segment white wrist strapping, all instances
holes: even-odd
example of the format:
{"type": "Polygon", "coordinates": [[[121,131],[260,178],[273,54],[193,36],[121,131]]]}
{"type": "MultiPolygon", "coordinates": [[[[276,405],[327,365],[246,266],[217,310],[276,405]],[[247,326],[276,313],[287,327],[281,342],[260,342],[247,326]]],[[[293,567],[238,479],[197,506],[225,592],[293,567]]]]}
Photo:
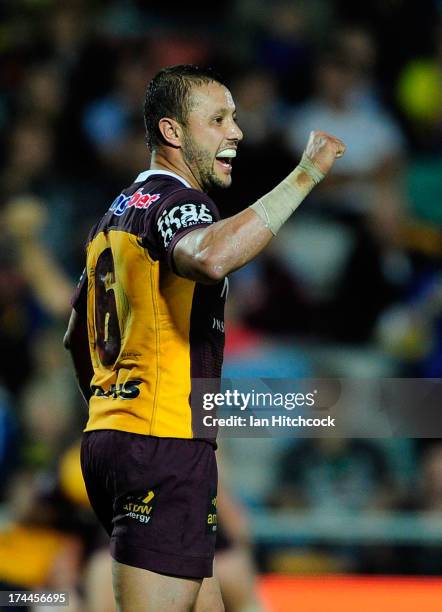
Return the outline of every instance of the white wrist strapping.
{"type": "Polygon", "coordinates": [[[297,208],[314,187],[317,184],[324,178],[325,174],[320,171],[304,152],[300,162],[293,172],[289,175],[271,191],[262,197],[250,206],[263,221],[275,236],[280,228],[297,208]],[[312,181],[306,181],[303,175],[303,180],[299,180],[301,175],[307,174],[312,181]]]}

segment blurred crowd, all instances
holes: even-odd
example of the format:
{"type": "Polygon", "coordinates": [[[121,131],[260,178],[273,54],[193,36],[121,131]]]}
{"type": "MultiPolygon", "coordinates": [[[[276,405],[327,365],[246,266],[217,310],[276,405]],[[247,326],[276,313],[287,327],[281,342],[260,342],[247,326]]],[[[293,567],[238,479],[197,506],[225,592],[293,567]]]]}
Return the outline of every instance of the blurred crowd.
{"type": "MultiPolygon", "coordinates": [[[[163,6],[136,0],[18,0],[1,3],[0,48],[1,232],[0,241],[0,498],[10,532],[0,533],[0,558],[15,547],[18,561],[33,536],[43,559],[38,568],[16,563],[16,571],[0,564],[0,583],[26,587],[67,585],[75,596],[88,598],[89,580],[99,580],[103,540],[86,505],[64,488],[61,466],[78,439],[87,416],[60,341],[70,312],[70,295],[84,263],[84,245],[89,229],[125,186],[149,164],[141,109],[147,82],[162,66],[180,63],[210,64],[229,82],[245,137],[233,168],[233,188],[213,195],[224,216],[237,212],[269,190],[296,165],[311,129],[326,129],[346,142],[348,151],[324,183],[308,199],[264,254],[232,277],[228,308],[226,376],[442,378],[442,6],[435,0],[376,0],[359,5],[345,0],[295,0],[289,1],[227,0],[216,7],[193,9],[187,4],[170,2],[163,6]]],[[[435,440],[305,440],[271,446],[250,440],[256,461],[240,464],[245,444],[226,444],[226,464],[235,465],[230,486],[242,489],[244,500],[277,513],[283,509],[336,512],[427,511],[442,517],[442,442],[435,440]]],[[[440,574],[442,566],[440,547],[397,550],[390,546],[348,550],[345,546],[326,549],[326,570],[440,574]]],[[[271,560],[273,552],[261,547],[259,558],[262,568],[296,568],[299,551],[289,550],[292,562],[271,560]]],[[[306,543],[304,560],[323,552],[306,543]]]]}

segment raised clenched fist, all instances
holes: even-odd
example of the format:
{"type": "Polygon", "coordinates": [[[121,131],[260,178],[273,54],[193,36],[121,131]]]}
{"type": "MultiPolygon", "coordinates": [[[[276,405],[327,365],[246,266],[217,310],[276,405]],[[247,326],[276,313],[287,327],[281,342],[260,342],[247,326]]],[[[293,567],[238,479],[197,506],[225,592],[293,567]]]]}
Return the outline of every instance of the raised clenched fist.
{"type": "Polygon", "coordinates": [[[309,138],[305,151],[305,153],[318,169],[324,174],[328,173],[337,158],[342,157],[346,149],[346,145],[339,139],[325,132],[316,130],[311,132],[309,138]]]}

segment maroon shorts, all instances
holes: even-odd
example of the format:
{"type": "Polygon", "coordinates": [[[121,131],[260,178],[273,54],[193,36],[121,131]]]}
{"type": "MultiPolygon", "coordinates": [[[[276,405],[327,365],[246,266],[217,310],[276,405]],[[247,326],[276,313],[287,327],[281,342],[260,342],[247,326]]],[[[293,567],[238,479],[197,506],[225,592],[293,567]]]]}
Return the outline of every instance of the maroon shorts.
{"type": "Polygon", "coordinates": [[[118,562],[163,574],[194,578],[212,577],[216,529],[217,468],[214,448],[208,441],[153,437],[113,430],[99,430],[84,433],[81,452],[82,470],[91,504],[97,516],[111,537],[111,554],[118,562]]]}

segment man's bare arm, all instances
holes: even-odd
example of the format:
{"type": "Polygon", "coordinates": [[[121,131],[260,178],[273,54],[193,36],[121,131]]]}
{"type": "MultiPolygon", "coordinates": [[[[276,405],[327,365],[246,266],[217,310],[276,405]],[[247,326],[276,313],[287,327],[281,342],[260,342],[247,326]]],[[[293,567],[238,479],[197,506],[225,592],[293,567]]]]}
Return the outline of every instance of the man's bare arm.
{"type": "Polygon", "coordinates": [[[174,260],[177,271],[182,276],[204,283],[218,282],[228,274],[249,262],[269,243],[273,235],[254,211],[249,208],[232,217],[215,223],[205,228],[197,229],[185,235],[177,244],[174,250],[174,260]]]}
{"type": "Polygon", "coordinates": [[[80,390],[87,404],[92,394],[91,387],[91,382],[93,375],[93,369],[90,355],[86,319],[80,315],[74,310],[72,310],[67,331],[64,338],[64,345],[66,349],[70,351],[76,375],[80,390]]]}
{"type": "Polygon", "coordinates": [[[5,228],[14,239],[18,255],[18,268],[38,301],[49,314],[55,317],[66,317],[69,312],[69,306],[72,289],[71,283],[61,268],[45,247],[40,238],[41,231],[45,224],[47,216],[47,209],[44,202],[32,196],[20,196],[9,201],[6,206],[3,220],[5,228]]]}
{"type": "Polygon", "coordinates": [[[345,151],[345,145],[339,140],[323,132],[312,132],[303,157],[298,167],[273,190],[251,206],[234,216],[188,233],[176,244],[173,255],[176,268],[180,275],[204,283],[218,282],[228,274],[248,263],[265,248],[281,226],[290,216],[318,181],[328,173],[337,158],[342,156],[345,151]]]}

